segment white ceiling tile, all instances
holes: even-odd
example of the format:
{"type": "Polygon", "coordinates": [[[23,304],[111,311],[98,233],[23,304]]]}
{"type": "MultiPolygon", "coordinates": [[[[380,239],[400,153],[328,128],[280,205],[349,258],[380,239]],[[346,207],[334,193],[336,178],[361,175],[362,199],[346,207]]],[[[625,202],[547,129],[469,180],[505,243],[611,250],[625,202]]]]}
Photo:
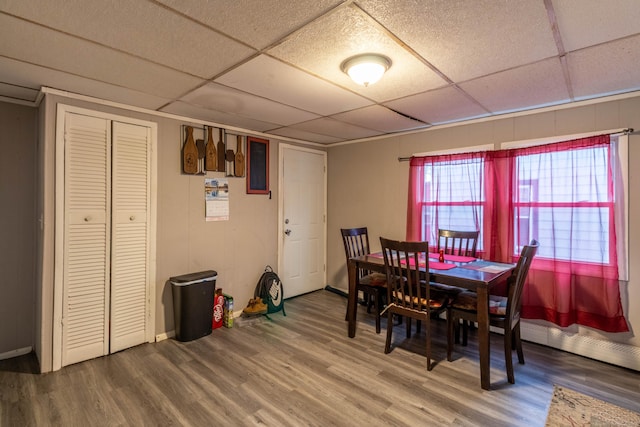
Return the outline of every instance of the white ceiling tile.
{"type": "Polygon", "coordinates": [[[100,0],[50,0],[38,2],[17,0],[5,0],[3,5],[3,9],[34,22],[43,23],[55,29],[120,50],[187,73],[204,78],[211,78],[234,64],[254,54],[254,50],[204,26],[162,7],[146,1],[113,0],[108,2],[100,0]],[[79,19],[74,10],[82,10],[82,19],[79,19]],[[124,27],[128,31],[118,31],[124,27]]]}
{"type": "Polygon", "coordinates": [[[258,49],[264,48],[290,33],[294,29],[300,27],[339,4],[343,0],[298,0],[294,1],[286,0],[260,0],[259,5],[253,0],[210,0],[206,1],[196,0],[158,0],[168,6],[190,16],[194,19],[219,30],[258,49]]]}
{"type": "Polygon", "coordinates": [[[417,58],[411,54],[357,8],[353,7],[341,7],[334,12],[325,16],[302,29],[286,40],[268,51],[271,55],[349,89],[366,97],[378,101],[393,99],[413,93],[443,86],[446,82],[417,58]],[[341,69],[341,64],[347,59],[355,55],[374,52],[385,56],[392,60],[392,65],[379,82],[368,87],[361,86],[353,82],[341,69]]]}
{"type": "Polygon", "coordinates": [[[488,113],[481,107],[470,100],[456,88],[452,87],[448,87],[415,95],[387,103],[385,105],[397,111],[431,124],[436,124],[459,120],[486,116],[488,113]]]}
{"type": "Polygon", "coordinates": [[[465,80],[557,55],[557,49],[551,32],[547,14],[543,1],[517,0],[500,1],[490,0],[429,2],[421,0],[397,0],[393,1],[358,0],[359,5],[453,81],[465,80]]]}
{"type": "Polygon", "coordinates": [[[376,131],[353,125],[330,118],[326,117],[290,126],[293,129],[302,130],[323,135],[331,136],[344,139],[354,139],[370,137],[379,134],[376,131]]]}
{"type": "Polygon", "coordinates": [[[216,79],[215,81],[222,84],[256,94],[260,96],[318,114],[327,115],[372,104],[372,102],[360,96],[297,69],[265,55],[261,55],[216,79]]]}
{"type": "Polygon", "coordinates": [[[285,128],[281,128],[267,131],[271,134],[295,139],[323,144],[327,144],[339,142],[344,140],[344,138],[339,138],[305,131],[289,127],[285,128]]]}
{"type": "Polygon", "coordinates": [[[560,61],[556,57],[536,63],[524,66],[461,83],[459,87],[493,113],[499,113],[546,106],[570,101],[560,61]]]}
{"type": "Polygon", "coordinates": [[[34,65],[0,57],[0,81],[13,81],[17,84],[38,90],[43,86],[58,89],[64,91],[88,96],[154,110],[169,102],[169,99],[89,79],[84,78],[34,65]]]}
{"type": "Polygon", "coordinates": [[[616,41],[577,51],[567,55],[567,60],[570,77],[574,90],[574,96],[579,99],[616,93],[627,92],[640,89],[640,73],[638,69],[640,62],[640,35],[616,41]]]}
{"type": "Polygon", "coordinates": [[[591,0],[552,0],[553,5],[564,48],[568,52],[635,34],[640,33],[640,2],[636,0],[617,0],[613,1],[591,0]]]}
{"type": "Polygon", "coordinates": [[[177,101],[163,107],[160,111],[210,122],[218,124],[222,126],[232,126],[262,132],[279,126],[277,124],[262,122],[257,120],[213,110],[187,103],[177,101]]]}
{"type": "Polygon", "coordinates": [[[382,106],[376,105],[334,115],[332,117],[338,120],[367,128],[389,133],[421,128],[428,127],[428,124],[409,118],[382,106]]]}
{"type": "Polygon", "coordinates": [[[190,103],[219,111],[223,111],[231,114],[254,118],[259,117],[263,121],[280,125],[288,125],[317,118],[318,115],[288,106],[214,83],[210,83],[193,91],[181,98],[181,101],[190,103]]]}
{"type": "Polygon", "coordinates": [[[53,69],[132,89],[162,97],[173,98],[179,96],[200,83],[201,79],[89,42],[5,15],[0,13],[0,40],[14,40],[14,42],[0,44],[0,55],[38,65],[44,64],[53,69]],[[14,38],[12,34],[20,34],[20,38],[14,38]]]}

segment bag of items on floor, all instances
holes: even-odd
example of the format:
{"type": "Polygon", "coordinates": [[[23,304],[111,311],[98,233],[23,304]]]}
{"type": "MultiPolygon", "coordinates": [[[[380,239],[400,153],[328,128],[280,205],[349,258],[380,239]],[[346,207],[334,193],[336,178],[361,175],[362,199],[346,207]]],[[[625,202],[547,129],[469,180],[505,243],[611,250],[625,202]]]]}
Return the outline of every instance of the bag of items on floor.
{"type": "Polygon", "coordinates": [[[284,316],[287,316],[284,309],[283,288],[283,284],[279,277],[270,266],[267,265],[256,286],[254,293],[254,298],[250,300],[248,306],[242,311],[246,315],[252,315],[265,314],[269,318],[268,314],[274,313],[282,311],[284,316]]]}

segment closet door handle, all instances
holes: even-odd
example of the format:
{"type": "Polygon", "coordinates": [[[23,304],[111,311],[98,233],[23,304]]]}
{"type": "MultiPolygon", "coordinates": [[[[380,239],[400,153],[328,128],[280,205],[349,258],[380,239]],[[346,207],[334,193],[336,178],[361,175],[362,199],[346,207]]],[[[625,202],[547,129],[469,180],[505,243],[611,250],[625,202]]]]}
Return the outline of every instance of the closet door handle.
{"type": "Polygon", "coordinates": [[[85,222],[87,222],[91,221],[92,217],[90,216],[86,216],[84,219],[85,222]]]}
{"type": "Polygon", "coordinates": [[[130,221],[134,221],[135,220],[135,216],[133,215],[130,216],[130,221]]]}

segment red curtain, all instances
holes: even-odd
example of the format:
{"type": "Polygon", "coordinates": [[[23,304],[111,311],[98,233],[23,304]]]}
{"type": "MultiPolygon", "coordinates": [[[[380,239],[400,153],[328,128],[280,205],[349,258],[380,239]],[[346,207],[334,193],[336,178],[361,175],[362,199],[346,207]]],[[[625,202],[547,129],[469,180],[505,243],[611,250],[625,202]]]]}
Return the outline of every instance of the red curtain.
{"type": "MultiPolygon", "coordinates": [[[[578,324],[609,332],[627,332],[628,326],[623,314],[620,298],[616,246],[614,185],[611,147],[609,134],[590,138],[518,149],[415,158],[411,159],[407,221],[407,240],[426,240],[430,236],[424,232],[432,228],[440,210],[451,211],[451,203],[440,204],[436,199],[439,192],[433,190],[434,176],[424,177],[434,165],[458,165],[483,159],[483,195],[476,200],[482,200],[481,230],[483,258],[503,262],[515,262],[522,246],[532,238],[538,239],[541,245],[531,267],[523,296],[522,317],[545,320],[563,327],[578,324]]],[[[459,165],[460,174],[468,169],[459,165]]],[[[458,179],[458,185],[465,185],[458,179]]]]}

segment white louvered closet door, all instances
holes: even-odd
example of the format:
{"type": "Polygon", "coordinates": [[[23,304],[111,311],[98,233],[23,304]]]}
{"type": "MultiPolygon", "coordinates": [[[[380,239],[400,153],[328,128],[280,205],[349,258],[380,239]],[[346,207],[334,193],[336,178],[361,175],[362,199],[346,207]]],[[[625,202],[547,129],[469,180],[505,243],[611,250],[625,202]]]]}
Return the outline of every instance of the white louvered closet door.
{"type": "Polygon", "coordinates": [[[109,282],[110,184],[111,155],[110,150],[110,121],[103,119],[68,113],[65,122],[65,211],[62,334],[62,366],[108,354],[108,326],[109,289],[105,284],[109,282]]]}
{"type": "Polygon", "coordinates": [[[149,331],[150,301],[150,208],[151,128],[69,112],[64,117],[64,209],[61,344],[61,367],[108,354],[146,342],[149,331]]]}
{"type": "Polygon", "coordinates": [[[149,181],[150,153],[150,128],[142,126],[113,122],[112,213],[111,310],[110,352],[114,352],[146,342],[148,275],[150,185],[149,181]]]}

